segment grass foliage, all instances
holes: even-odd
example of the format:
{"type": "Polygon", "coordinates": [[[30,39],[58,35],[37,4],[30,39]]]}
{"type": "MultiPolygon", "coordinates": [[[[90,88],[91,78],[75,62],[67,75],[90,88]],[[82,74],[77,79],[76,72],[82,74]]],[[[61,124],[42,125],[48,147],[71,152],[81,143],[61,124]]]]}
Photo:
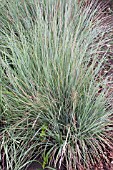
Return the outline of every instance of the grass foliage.
{"type": "Polygon", "coordinates": [[[2,94],[1,96],[3,104],[3,115],[6,123],[2,132],[2,147],[5,153],[7,169],[14,170],[22,170],[26,169],[27,165],[38,156],[42,155],[42,164],[43,170],[47,165],[61,169],[64,163],[68,170],[78,169],[82,166],[89,168],[91,164],[95,164],[99,159],[101,154],[106,159],[104,152],[104,148],[110,145],[110,139],[108,133],[111,124],[110,117],[112,112],[108,109],[105,89],[100,93],[98,93],[99,84],[105,84],[105,80],[101,79],[97,80],[98,75],[102,67],[102,65],[106,60],[106,50],[103,48],[110,40],[108,36],[112,28],[110,20],[103,13],[104,6],[96,1],[92,1],[84,6],[76,0],[57,0],[40,1],[32,0],[9,0],[0,6],[0,61],[2,76],[2,94]]]}

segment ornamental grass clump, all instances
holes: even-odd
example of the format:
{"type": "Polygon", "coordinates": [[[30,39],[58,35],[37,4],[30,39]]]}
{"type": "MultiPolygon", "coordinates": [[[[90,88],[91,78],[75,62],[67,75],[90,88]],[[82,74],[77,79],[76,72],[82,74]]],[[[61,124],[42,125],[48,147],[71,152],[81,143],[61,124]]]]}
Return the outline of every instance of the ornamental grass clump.
{"type": "Polygon", "coordinates": [[[16,170],[22,170],[27,169],[28,165],[38,157],[41,157],[41,165],[43,169],[48,166],[61,170],[63,166],[68,170],[84,168],[89,169],[102,158],[106,160],[105,148],[111,146],[112,141],[109,135],[110,128],[112,123],[110,118],[112,113],[107,102],[105,86],[105,79],[99,76],[103,64],[107,59],[107,50],[103,47],[110,42],[109,34],[112,29],[110,17],[104,15],[105,6],[97,1],[89,1],[89,3],[85,4],[76,0],[52,1],[21,0],[17,1],[10,0],[5,2],[0,9],[0,55],[0,63],[2,70],[2,98],[5,110],[3,115],[5,120],[5,126],[2,132],[2,149],[5,155],[5,165],[7,169],[16,170]],[[97,93],[100,85],[104,85],[101,93],[97,93]]]}

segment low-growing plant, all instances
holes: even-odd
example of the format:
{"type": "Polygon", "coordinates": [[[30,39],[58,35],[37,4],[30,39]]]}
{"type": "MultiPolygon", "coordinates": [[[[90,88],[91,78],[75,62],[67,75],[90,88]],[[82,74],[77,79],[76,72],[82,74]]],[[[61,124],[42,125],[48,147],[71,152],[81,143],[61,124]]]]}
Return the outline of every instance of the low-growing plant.
{"type": "Polygon", "coordinates": [[[0,10],[0,52],[1,54],[0,63],[2,70],[2,97],[6,107],[4,114],[6,125],[2,133],[2,148],[4,149],[6,164],[4,165],[7,169],[18,170],[26,169],[30,162],[34,161],[38,156],[42,156],[42,165],[44,169],[47,165],[60,170],[64,165],[67,170],[84,168],[91,169],[91,166],[100,160],[101,156],[106,160],[105,150],[106,146],[111,147],[112,141],[108,132],[110,131],[112,110],[108,109],[105,87],[102,92],[98,94],[99,84],[105,86],[105,80],[98,76],[103,64],[107,58],[105,46],[110,41],[109,34],[112,28],[110,17],[104,15],[103,9],[106,7],[97,1],[90,1],[85,5],[77,0],[51,1],[22,0],[18,1],[9,0],[0,10]]]}

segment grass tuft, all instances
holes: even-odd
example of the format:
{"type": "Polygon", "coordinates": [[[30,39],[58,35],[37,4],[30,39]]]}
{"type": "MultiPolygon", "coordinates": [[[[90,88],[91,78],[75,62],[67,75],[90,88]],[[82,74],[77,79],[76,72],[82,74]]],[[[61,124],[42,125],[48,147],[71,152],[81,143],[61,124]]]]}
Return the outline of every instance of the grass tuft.
{"type": "Polygon", "coordinates": [[[106,161],[105,150],[106,146],[111,147],[111,140],[108,134],[110,130],[112,110],[107,109],[107,97],[106,99],[107,89],[98,94],[99,85],[105,85],[105,80],[98,76],[103,64],[107,58],[107,50],[103,47],[111,41],[109,35],[112,29],[112,25],[110,17],[104,15],[103,11],[105,6],[97,1],[91,1],[84,6],[76,0],[53,1],[51,0],[47,1],[25,0],[16,1],[10,0],[4,4],[4,8],[0,7],[0,55],[1,53],[0,61],[2,76],[2,97],[4,104],[5,110],[3,114],[6,123],[2,133],[2,145],[5,155],[7,169],[16,170],[21,170],[26,169],[29,164],[39,156],[42,156],[42,166],[43,170],[47,165],[61,169],[64,163],[67,170],[80,169],[80,167],[85,167],[88,169],[101,159],[101,154],[106,161]]]}

